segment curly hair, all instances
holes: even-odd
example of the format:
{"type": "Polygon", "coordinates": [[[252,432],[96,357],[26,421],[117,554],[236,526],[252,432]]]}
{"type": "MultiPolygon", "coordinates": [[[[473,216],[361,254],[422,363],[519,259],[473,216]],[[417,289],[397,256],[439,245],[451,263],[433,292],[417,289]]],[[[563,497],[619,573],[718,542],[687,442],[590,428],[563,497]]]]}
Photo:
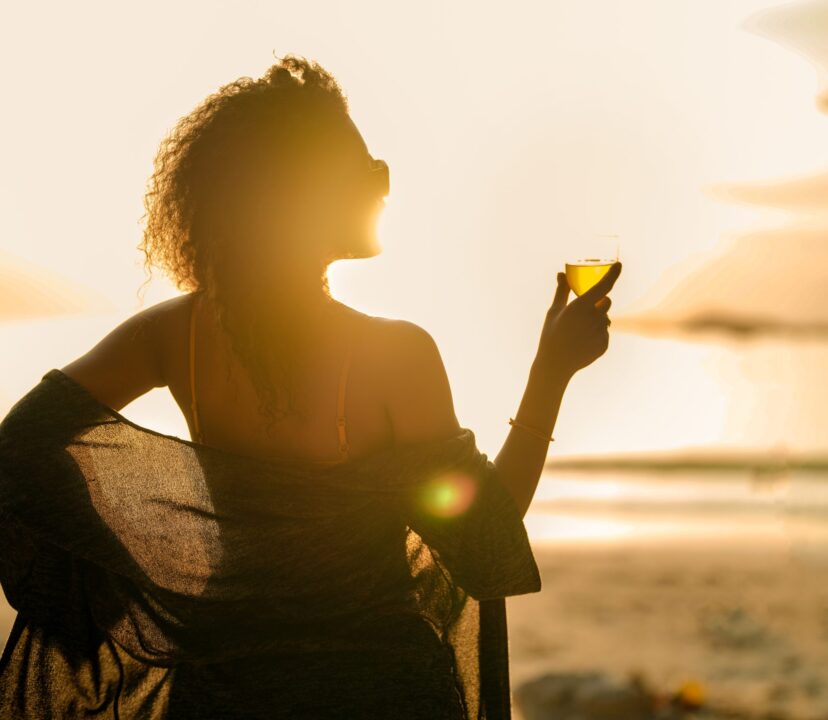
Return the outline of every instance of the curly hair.
{"type": "MultiPolygon", "coordinates": [[[[302,365],[306,326],[302,320],[302,308],[288,302],[262,312],[255,304],[258,287],[243,270],[261,267],[263,249],[273,245],[272,235],[262,235],[260,203],[270,203],[268,217],[274,214],[273,180],[280,180],[290,192],[297,160],[324,146],[325,131],[341,125],[348,112],[348,101],[334,77],[317,63],[292,54],[279,58],[259,80],[244,76],[219,88],[179,121],[160,144],[144,201],[146,224],[139,248],[145,254],[144,267],[151,279],[153,264],[164,271],[180,291],[206,293],[236,356],[249,371],[260,401],[259,411],[273,421],[277,415],[300,414],[293,402],[292,369],[302,365]],[[287,409],[277,412],[278,384],[287,386],[287,409]],[[276,369],[278,381],[271,374],[276,369]]],[[[269,290],[281,284],[288,288],[303,250],[314,263],[321,261],[310,249],[281,248],[283,263],[266,265],[269,290]]],[[[319,279],[324,292],[329,295],[326,266],[322,261],[319,279]]]]}

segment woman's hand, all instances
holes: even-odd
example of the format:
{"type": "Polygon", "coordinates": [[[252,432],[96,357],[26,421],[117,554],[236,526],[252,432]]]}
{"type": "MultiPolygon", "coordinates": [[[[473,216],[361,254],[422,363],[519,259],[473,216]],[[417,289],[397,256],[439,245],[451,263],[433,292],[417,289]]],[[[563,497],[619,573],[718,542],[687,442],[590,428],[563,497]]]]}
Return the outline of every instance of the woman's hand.
{"type": "Polygon", "coordinates": [[[567,304],[570,288],[564,271],[557,274],[557,288],[552,304],[547,313],[542,332],[535,364],[542,369],[569,377],[582,368],[590,364],[607,350],[609,340],[608,329],[610,322],[607,314],[611,304],[610,298],[606,296],[619,276],[622,265],[617,260],[602,278],[582,295],[567,304]]]}
{"type": "Polygon", "coordinates": [[[494,461],[501,482],[509,490],[522,517],[527,512],[546,462],[548,443],[545,439],[552,435],[566,387],[572,375],[604,353],[608,345],[608,312],[611,302],[606,296],[620,273],[621,263],[616,261],[603,278],[585,293],[567,304],[570,288],[564,273],[558,273],[558,285],[553,302],[547,313],[536,358],[532,365],[526,388],[514,419],[540,433],[541,439],[526,432],[525,428],[513,427],[494,461]]]}

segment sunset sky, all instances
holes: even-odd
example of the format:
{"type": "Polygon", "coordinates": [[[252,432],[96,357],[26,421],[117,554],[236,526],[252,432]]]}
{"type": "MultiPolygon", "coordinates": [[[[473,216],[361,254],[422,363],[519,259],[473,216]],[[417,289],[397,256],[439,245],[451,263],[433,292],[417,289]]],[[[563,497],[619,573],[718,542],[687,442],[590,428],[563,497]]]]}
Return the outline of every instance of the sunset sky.
{"type": "MultiPolygon", "coordinates": [[[[175,122],[220,85],[245,75],[258,78],[279,55],[295,53],[317,60],[339,79],[370,152],[390,165],[391,190],[380,226],[381,255],[331,266],[331,290],[338,299],[366,313],[415,321],[438,342],[451,382],[459,421],[476,431],[481,449],[495,455],[517,408],[544,318],[566,256],[596,233],[618,233],[623,271],[611,294],[613,325],[608,353],[573,378],[559,416],[553,454],[721,446],[817,448],[824,445],[826,337],[789,344],[759,339],[748,345],[726,334],[653,337],[624,326],[624,318],[661,317],[671,321],[712,309],[730,317],[770,317],[783,324],[828,323],[828,203],[828,115],[823,114],[826,70],[814,50],[828,35],[826,2],[769,3],[765,0],[581,0],[566,2],[277,3],[261,2],[18,4],[6,11],[0,54],[4,92],[0,202],[0,340],[3,344],[0,413],[49,370],[76,359],[129,314],[179,293],[158,271],[140,305],[142,198],[158,144],[175,122]]],[[[125,408],[124,414],[147,426],[188,438],[186,424],[166,391],[154,391],[125,408]]]]}

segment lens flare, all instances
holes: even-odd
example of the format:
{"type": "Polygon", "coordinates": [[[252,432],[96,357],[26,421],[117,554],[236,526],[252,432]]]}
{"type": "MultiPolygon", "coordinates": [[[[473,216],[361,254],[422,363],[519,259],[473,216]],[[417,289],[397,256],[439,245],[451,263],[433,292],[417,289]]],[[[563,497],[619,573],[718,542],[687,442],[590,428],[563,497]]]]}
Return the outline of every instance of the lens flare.
{"type": "Polygon", "coordinates": [[[421,507],[430,514],[437,517],[453,517],[465,512],[472,502],[476,493],[476,488],[474,480],[469,474],[460,472],[450,472],[440,474],[428,480],[421,489],[420,498],[421,507]]]}

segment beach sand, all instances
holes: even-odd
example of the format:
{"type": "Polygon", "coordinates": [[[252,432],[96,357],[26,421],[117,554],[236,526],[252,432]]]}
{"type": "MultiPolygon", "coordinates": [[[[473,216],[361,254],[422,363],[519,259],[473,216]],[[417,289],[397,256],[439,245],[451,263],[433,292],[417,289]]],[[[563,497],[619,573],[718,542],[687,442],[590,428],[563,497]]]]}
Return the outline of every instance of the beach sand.
{"type": "MultiPolygon", "coordinates": [[[[828,566],[822,556],[793,552],[790,547],[725,542],[687,543],[676,541],[668,543],[575,544],[535,547],[544,588],[538,593],[507,598],[512,689],[543,672],[598,670],[623,683],[632,671],[642,674],[648,685],[661,692],[675,691],[686,681],[700,681],[709,706],[748,710],[750,715],[828,720],[828,566]]],[[[514,720],[525,718],[515,706],[514,720]]]]}

